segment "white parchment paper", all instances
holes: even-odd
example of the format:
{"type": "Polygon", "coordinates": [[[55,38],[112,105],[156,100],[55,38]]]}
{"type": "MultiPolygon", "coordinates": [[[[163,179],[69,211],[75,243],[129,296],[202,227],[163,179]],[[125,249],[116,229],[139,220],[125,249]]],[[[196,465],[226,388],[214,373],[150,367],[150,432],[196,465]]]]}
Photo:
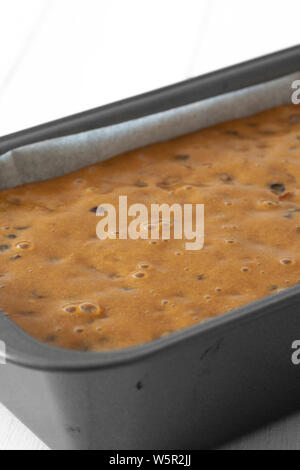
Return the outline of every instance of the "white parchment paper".
{"type": "Polygon", "coordinates": [[[251,115],[269,108],[291,102],[293,80],[300,79],[300,72],[295,74],[259,85],[205,100],[153,115],[123,123],[66,137],[54,139],[16,149],[5,154],[0,157],[0,189],[12,188],[25,183],[50,179],[107,159],[124,152],[189,133],[222,122],[251,115]]]}

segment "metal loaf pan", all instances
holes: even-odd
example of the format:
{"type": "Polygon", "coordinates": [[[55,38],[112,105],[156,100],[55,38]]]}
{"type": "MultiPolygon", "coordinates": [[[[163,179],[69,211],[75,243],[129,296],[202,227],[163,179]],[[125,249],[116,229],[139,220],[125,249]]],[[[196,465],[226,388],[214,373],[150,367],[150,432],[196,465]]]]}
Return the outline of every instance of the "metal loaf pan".
{"type": "MultiPolygon", "coordinates": [[[[130,349],[103,353],[85,353],[55,348],[39,342],[22,331],[0,312],[0,339],[6,343],[8,364],[0,366],[0,401],[53,449],[83,450],[120,449],[177,449],[186,450],[211,448],[296,408],[300,403],[300,374],[291,362],[291,346],[300,331],[300,287],[295,287],[161,340],[130,349]]],[[[300,46],[130,99],[8,136],[0,139],[0,154],[17,147],[59,136],[68,135],[133,119],[269,81],[298,71],[300,62],[300,46]]]]}

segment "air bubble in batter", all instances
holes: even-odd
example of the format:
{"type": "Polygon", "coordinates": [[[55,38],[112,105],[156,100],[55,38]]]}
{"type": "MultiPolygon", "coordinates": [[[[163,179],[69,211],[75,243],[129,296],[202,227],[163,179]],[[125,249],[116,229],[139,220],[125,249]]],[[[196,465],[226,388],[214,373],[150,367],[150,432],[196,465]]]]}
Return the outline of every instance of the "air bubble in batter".
{"type": "Polygon", "coordinates": [[[16,246],[17,249],[24,251],[29,251],[33,250],[33,244],[30,242],[26,241],[23,241],[19,242],[16,246]]]}
{"type": "Polygon", "coordinates": [[[65,306],[64,305],[63,310],[64,312],[70,314],[75,314],[77,311],[77,306],[73,304],[69,304],[65,306]]]}
{"type": "Polygon", "coordinates": [[[102,309],[97,305],[93,303],[87,302],[83,302],[85,303],[81,303],[79,307],[81,312],[84,313],[94,315],[101,313],[102,309]]]}
{"type": "Polygon", "coordinates": [[[286,258],[281,258],[280,263],[283,265],[293,265],[295,264],[295,260],[289,257],[284,257],[286,258]]]}

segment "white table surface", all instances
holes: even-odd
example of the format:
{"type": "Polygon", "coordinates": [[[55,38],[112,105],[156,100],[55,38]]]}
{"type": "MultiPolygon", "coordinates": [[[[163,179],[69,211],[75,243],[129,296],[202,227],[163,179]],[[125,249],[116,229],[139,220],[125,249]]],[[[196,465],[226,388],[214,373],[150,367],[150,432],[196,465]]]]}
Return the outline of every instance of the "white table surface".
{"type": "MultiPolygon", "coordinates": [[[[141,0],[41,0],[0,0],[0,136],[22,129],[166,85],[248,59],[300,43],[299,18],[300,0],[286,0],[282,2],[271,2],[267,0],[254,0],[247,2],[234,0],[141,0]]],[[[233,449],[300,449],[300,415],[295,415],[225,447],[233,449]]],[[[46,446],[42,443],[0,404],[0,450],[47,450],[46,446]]]]}

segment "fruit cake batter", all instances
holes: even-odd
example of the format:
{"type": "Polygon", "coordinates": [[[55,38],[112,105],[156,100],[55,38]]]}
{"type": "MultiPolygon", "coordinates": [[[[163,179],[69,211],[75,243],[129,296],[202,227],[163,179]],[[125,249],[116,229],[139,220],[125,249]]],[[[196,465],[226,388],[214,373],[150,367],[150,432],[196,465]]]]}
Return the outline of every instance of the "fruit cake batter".
{"type": "Polygon", "coordinates": [[[85,351],[113,350],[138,345],[161,338],[300,283],[300,110],[295,106],[287,105],[248,118],[226,123],[166,142],[149,146],[55,179],[0,192],[0,308],[20,327],[34,337],[55,346],[85,351]],[[94,209],[105,202],[117,206],[120,195],[128,195],[128,204],[141,203],[149,206],[153,203],[205,204],[205,245],[202,251],[185,251],[185,240],[99,240],[96,235],[97,218],[94,209]]]}

